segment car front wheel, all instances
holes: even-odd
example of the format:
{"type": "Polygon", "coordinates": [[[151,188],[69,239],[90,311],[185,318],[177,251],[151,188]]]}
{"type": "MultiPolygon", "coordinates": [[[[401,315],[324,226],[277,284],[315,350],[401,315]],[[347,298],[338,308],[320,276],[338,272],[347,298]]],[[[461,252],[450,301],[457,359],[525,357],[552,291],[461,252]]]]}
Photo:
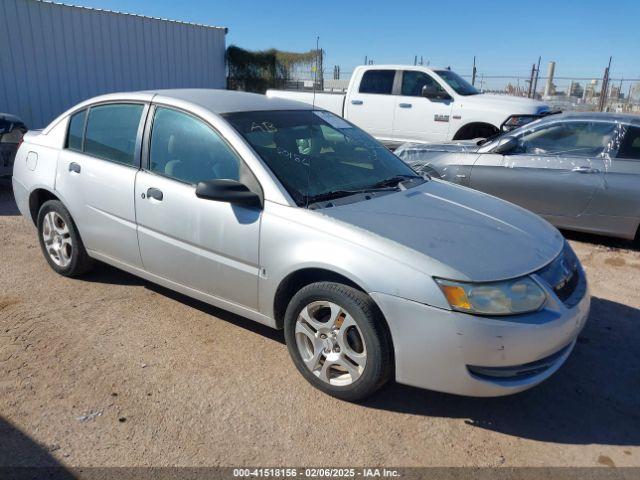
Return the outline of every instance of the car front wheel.
{"type": "Polygon", "coordinates": [[[331,282],[319,282],[304,287],[292,298],[285,315],[285,337],[289,352],[295,365],[304,377],[317,388],[335,397],[350,401],[362,400],[374,392],[390,379],[392,370],[392,351],[390,338],[381,314],[371,298],[361,291],[345,285],[331,282]]]}

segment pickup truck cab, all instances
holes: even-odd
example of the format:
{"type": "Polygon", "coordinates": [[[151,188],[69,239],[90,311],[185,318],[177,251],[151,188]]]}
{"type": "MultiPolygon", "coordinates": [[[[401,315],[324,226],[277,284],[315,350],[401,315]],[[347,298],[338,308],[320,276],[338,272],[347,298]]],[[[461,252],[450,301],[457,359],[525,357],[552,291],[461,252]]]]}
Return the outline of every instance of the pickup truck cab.
{"type": "Polygon", "coordinates": [[[342,116],[389,146],[395,146],[407,142],[436,142],[490,137],[502,128],[515,128],[549,112],[547,104],[526,98],[480,93],[476,88],[450,69],[419,66],[387,65],[358,66],[352,76],[346,94],[302,92],[268,90],[266,96],[300,101],[325,109],[342,116]]]}

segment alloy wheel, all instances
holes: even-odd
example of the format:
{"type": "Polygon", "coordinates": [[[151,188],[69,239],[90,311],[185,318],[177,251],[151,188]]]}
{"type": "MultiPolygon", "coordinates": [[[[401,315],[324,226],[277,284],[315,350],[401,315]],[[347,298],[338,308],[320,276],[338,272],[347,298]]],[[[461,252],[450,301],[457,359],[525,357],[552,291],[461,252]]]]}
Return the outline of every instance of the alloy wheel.
{"type": "Polygon", "coordinates": [[[53,262],[60,267],[65,268],[70,264],[73,251],[73,244],[68,226],[62,216],[54,211],[49,211],[44,217],[42,225],[42,236],[47,253],[53,262]]]}
{"type": "Polygon", "coordinates": [[[353,317],[339,305],[328,301],[315,301],[304,307],[299,314],[295,326],[295,337],[298,350],[308,369],[321,380],[331,385],[342,386],[350,385],[359,379],[366,367],[367,355],[363,335],[353,317]]]}

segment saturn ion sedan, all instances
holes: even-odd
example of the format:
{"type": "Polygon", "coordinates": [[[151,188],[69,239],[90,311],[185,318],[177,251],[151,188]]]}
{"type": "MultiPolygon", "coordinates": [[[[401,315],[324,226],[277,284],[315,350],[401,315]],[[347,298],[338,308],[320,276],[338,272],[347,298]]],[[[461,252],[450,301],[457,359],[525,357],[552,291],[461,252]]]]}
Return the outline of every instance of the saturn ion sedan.
{"type": "Polygon", "coordinates": [[[505,134],[477,144],[472,141],[446,144],[406,144],[394,152],[416,170],[445,180],[467,186],[515,203],[540,215],[559,228],[586,232],[640,241],[640,116],[625,114],[596,113],[570,113],[559,115],[551,115],[505,134]]]}
{"type": "Polygon", "coordinates": [[[83,102],[63,114],[42,131],[28,132],[17,154],[12,185],[20,212],[35,223],[44,258],[57,273],[73,277],[88,271],[96,259],[186,295],[284,331],[287,346],[295,367],[316,388],[340,398],[353,401],[365,398],[392,378],[404,384],[469,396],[497,396],[519,392],[542,382],[560,368],[571,352],[588,315],[590,302],[585,275],[572,249],[552,225],[525,210],[474,190],[421,176],[367,134],[338,116],[305,104],[246,93],[210,90],[170,90],[107,95],[83,102]]]}

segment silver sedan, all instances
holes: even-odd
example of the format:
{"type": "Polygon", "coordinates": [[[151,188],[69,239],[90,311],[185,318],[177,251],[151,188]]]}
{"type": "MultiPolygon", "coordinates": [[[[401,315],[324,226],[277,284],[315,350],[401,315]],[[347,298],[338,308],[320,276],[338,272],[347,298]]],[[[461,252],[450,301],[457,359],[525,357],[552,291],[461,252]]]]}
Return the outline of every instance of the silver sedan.
{"type": "Polygon", "coordinates": [[[81,103],[60,116],[42,131],[28,132],[16,158],[13,180],[14,195],[21,213],[35,224],[45,260],[60,275],[79,276],[100,260],[158,284],[283,331],[295,366],[308,381],[327,393],[350,401],[364,398],[393,377],[401,383],[453,393],[478,396],[508,395],[531,387],[551,376],[566,361],[588,316],[590,302],[585,274],[575,254],[556,229],[531,213],[490,196],[418,175],[371,136],[339,117],[304,104],[239,92],[200,90],[175,90],[107,95],[81,103]]]}
{"type": "Polygon", "coordinates": [[[637,238],[640,224],[640,116],[600,113],[573,113],[550,116],[493,139],[477,144],[472,141],[437,145],[405,144],[396,151],[397,155],[415,169],[435,177],[476,189],[509,201],[539,214],[559,228],[581,231],[629,239],[637,238]]]}

